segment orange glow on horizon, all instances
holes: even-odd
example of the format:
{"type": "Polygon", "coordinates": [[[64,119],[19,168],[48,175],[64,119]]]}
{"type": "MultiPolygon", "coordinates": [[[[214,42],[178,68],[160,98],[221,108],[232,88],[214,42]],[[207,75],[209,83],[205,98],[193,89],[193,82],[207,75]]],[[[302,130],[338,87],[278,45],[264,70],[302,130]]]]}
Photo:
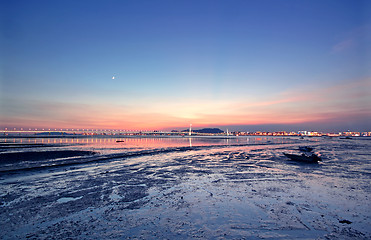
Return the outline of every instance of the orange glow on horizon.
{"type": "Polygon", "coordinates": [[[195,99],[185,99],[181,101],[168,102],[162,101],[154,101],[145,105],[138,106],[134,105],[130,106],[95,104],[50,103],[38,102],[31,102],[27,108],[35,110],[19,115],[1,116],[0,121],[12,127],[55,129],[120,129],[135,130],[142,129],[155,130],[188,128],[190,123],[198,127],[237,125],[293,124],[312,122],[328,122],[353,116],[359,118],[368,117],[371,110],[369,105],[359,104],[371,101],[369,94],[362,94],[370,85],[369,79],[361,81],[349,82],[321,89],[308,89],[300,90],[292,89],[284,93],[279,93],[275,96],[270,96],[270,99],[258,100],[229,99],[216,101],[195,99]],[[354,97],[344,102],[343,99],[350,94],[354,97]]]}

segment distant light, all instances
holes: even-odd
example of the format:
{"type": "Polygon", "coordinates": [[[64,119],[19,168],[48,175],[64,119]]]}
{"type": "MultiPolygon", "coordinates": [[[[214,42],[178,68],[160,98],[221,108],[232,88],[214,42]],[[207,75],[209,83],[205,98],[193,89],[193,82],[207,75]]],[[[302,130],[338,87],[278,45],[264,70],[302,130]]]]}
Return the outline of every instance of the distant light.
{"type": "Polygon", "coordinates": [[[115,76],[113,76],[112,79],[113,81],[115,78],[115,76]]]}

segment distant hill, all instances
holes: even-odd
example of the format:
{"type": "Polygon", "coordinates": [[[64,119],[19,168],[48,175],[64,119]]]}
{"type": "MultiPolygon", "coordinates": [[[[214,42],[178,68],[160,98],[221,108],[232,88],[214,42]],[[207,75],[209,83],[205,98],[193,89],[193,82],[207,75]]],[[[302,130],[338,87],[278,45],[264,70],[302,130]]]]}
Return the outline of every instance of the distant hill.
{"type": "MultiPolygon", "coordinates": [[[[202,128],[204,129],[192,130],[192,132],[199,133],[203,133],[216,134],[223,133],[224,131],[218,128],[202,128]]],[[[187,130],[182,130],[182,132],[189,132],[189,129],[185,129],[187,130]]]]}
{"type": "Polygon", "coordinates": [[[224,131],[218,128],[202,128],[204,129],[194,130],[194,132],[201,133],[212,133],[216,134],[219,133],[223,133],[224,131]]]}

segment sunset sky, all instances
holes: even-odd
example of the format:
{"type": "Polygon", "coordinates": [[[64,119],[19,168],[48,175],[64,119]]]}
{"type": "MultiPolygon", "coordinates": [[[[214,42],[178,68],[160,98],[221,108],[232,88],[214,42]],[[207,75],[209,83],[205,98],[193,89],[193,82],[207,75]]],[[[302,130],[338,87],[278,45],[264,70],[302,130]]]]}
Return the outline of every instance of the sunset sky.
{"type": "Polygon", "coordinates": [[[241,1],[191,0],[183,1],[122,1],[66,1],[9,0],[0,2],[1,16],[0,57],[0,129],[7,127],[137,129],[185,129],[192,123],[195,128],[210,127],[244,131],[267,130],[371,131],[371,1],[337,0],[291,1],[283,0],[241,1]]]}

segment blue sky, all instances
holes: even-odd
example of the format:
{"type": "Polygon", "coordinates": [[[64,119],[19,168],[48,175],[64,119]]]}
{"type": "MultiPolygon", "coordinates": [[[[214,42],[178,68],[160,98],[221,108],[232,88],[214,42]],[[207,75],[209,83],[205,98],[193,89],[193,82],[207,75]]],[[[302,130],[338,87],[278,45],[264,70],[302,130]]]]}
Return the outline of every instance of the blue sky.
{"type": "Polygon", "coordinates": [[[371,54],[371,3],[367,1],[120,1],[18,1],[1,2],[1,56],[1,106],[3,127],[69,127],[132,128],[172,128],[188,126],[191,121],[196,126],[236,127],[246,129],[271,125],[286,128],[297,125],[308,128],[326,126],[326,130],[336,130],[349,127],[359,130],[370,130],[371,110],[369,106],[370,100],[371,54]],[[335,120],[339,122],[335,129],[328,123],[335,120]],[[331,89],[340,89],[335,95],[331,89]]]}

